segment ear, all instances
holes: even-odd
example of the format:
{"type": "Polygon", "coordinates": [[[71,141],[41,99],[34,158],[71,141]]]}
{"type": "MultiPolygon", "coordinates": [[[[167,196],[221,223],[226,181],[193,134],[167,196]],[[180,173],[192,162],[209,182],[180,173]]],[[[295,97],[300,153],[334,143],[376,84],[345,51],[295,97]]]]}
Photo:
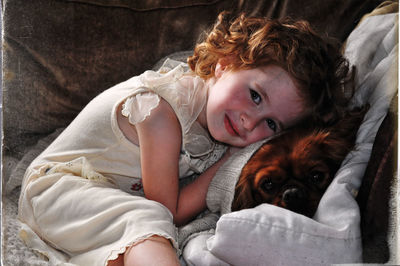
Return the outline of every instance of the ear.
{"type": "Polygon", "coordinates": [[[222,57],[224,58],[220,58],[217,63],[215,69],[215,76],[218,80],[222,75],[227,69],[230,63],[231,62],[229,57],[222,57]]]}
{"type": "Polygon", "coordinates": [[[330,138],[334,138],[346,142],[350,146],[354,145],[356,138],[358,130],[363,121],[365,115],[369,108],[369,104],[365,106],[356,108],[345,113],[344,117],[335,124],[330,127],[330,138]]]}
{"type": "Polygon", "coordinates": [[[218,79],[220,78],[225,71],[226,68],[227,67],[222,65],[218,62],[215,69],[215,78],[218,79]]]}
{"type": "Polygon", "coordinates": [[[237,211],[243,209],[250,208],[255,206],[255,202],[254,198],[252,194],[252,187],[250,183],[251,177],[247,176],[247,178],[240,178],[237,185],[235,189],[234,199],[232,203],[231,210],[233,211],[237,211]]]}

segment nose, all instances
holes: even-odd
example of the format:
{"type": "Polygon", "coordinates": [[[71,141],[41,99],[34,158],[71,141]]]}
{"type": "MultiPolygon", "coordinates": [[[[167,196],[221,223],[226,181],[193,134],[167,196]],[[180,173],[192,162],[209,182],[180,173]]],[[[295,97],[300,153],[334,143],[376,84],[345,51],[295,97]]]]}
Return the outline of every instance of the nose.
{"type": "Polygon", "coordinates": [[[251,115],[244,113],[243,112],[240,116],[240,121],[243,127],[244,128],[248,131],[251,132],[258,124],[260,120],[259,115],[251,115]]]}
{"type": "Polygon", "coordinates": [[[308,198],[307,194],[303,189],[297,188],[292,188],[286,189],[282,196],[282,200],[284,204],[285,208],[286,208],[292,211],[302,213],[306,209],[308,198]]]}
{"type": "Polygon", "coordinates": [[[290,188],[284,191],[282,198],[284,202],[288,205],[290,205],[294,206],[300,204],[301,204],[305,201],[307,196],[305,192],[302,189],[294,187],[292,188],[290,188]]]}

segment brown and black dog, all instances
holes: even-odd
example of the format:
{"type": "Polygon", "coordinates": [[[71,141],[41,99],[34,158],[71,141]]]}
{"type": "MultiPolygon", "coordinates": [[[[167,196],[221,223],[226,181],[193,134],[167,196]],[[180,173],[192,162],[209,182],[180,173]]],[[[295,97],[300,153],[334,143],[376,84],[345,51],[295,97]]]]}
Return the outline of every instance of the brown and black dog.
{"type": "Polygon", "coordinates": [[[236,187],[234,200],[232,206],[232,211],[254,207],[262,203],[267,203],[282,207],[309,217],[313,216],[318,206],[320,199],[333,179],[343,160],[353,147],[358,129],[368,108],[364,107],[349,112],[341,119],[332,126],[324,129],[314,129],[308,126],[291,130],[265,143],[250,159],[243,168],[236,187]]]}

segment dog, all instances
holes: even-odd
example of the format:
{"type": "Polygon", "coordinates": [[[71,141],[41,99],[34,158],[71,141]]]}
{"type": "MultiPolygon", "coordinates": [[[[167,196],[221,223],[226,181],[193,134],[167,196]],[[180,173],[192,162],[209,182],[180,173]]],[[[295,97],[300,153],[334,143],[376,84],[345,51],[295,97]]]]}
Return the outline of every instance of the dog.
{"type": "Polygon", "coordinates": [[[364,107],[349,111],[333,125],[325,128],[313,128],[309,126],[303,126],[288,131],[270,140],[262,145],[260,149],[255,152],[243,168],[235,189],[232,211],[255,207],[262,203],[267,203],[282,207],[309,217],[313,216],[318,206],[320,199],[333,179],[346,155],[351,151],[354,146],[358,129],[368,108],[364,107]]]}

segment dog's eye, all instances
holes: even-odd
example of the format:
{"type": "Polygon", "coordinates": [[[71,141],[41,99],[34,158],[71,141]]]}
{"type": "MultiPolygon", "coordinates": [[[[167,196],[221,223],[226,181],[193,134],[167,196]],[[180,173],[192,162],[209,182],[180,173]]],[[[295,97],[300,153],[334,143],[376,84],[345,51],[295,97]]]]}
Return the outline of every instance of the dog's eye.
{"type": "Polygon", "coordinates": [[[267,192],[273,189],[274,186],[272,181],[270,180],[272,179],[266,179],[262,182],[261,187],[262,189],[267,192]]]}
{"type": "Polygon", "coordinates": [[[323,172],[318,171],[315,171],[311,172],[311,173],[309,177],[309,181],[314,184],[318,184],[322,182],[324,180],[324,176],[325,176],[323,172]]]}

